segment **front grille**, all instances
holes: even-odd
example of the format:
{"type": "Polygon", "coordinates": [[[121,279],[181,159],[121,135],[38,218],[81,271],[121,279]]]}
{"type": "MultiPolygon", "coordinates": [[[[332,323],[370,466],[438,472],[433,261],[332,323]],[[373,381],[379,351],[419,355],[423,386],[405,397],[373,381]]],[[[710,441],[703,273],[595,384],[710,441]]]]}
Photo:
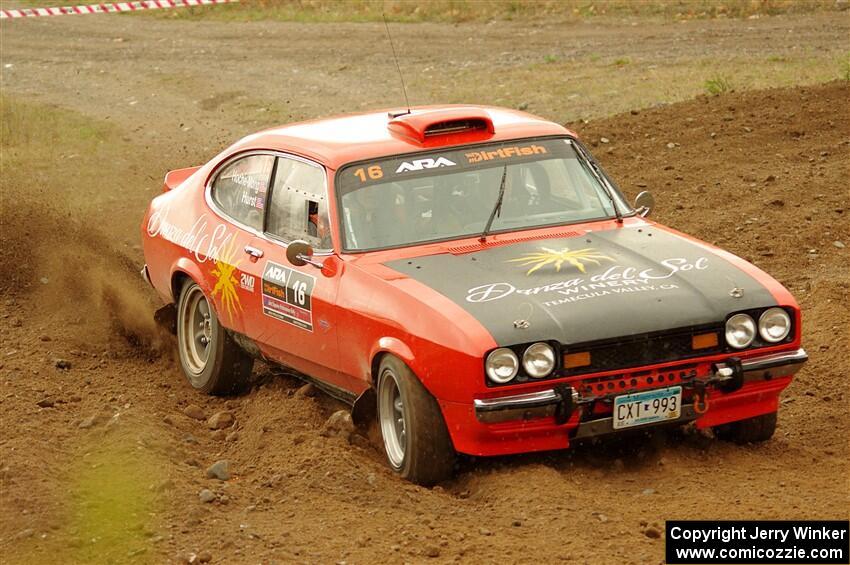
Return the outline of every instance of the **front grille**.
{"type": "Polygon", "coordinates": [[[590,351],[591,365],[569,369],[562,369],[561,375],[565,376],[637,367],[685,359],[722,352],[722,335],[720,326],[703,326],[660,333],[626,336],[611,340],[562,347],[562,355],[586,351],[590,351]],[[709,333],[716,332],[718,337],[717,346],[696,350],[692,349],[692,339],[694,335],[709,333]]]}

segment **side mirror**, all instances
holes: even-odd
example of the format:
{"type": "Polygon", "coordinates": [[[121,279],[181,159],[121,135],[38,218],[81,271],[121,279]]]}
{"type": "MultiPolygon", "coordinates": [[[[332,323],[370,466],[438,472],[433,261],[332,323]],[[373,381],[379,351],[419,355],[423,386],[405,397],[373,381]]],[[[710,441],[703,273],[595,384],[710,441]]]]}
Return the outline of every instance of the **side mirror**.
{"type": "Polygon", "coordinates": [[[655,200],[651,193],[647,191],[642,191],[636,196],[634,207],[638,214],[642,217],[646,217],[655,205],[655,200]]]}
{"type": "Polygon", "coordinates": [[[313,248],[306,242],[301,240],[296,240],[288,244],[286,254],[288,261],[295,266],[302,266],[306,264],[310,264],[320,269],[323,267],[323,263],[316,261],[312,259],[314,252],[313,248]]]}

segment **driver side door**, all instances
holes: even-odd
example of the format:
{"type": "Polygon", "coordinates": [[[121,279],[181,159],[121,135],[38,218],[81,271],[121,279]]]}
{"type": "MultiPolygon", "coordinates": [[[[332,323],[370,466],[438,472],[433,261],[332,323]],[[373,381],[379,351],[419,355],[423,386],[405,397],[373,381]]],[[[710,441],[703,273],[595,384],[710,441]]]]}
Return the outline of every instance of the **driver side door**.
{"type": "Polygon", "coordinates": [[[297,240],[307,241],[314,248],[317,261],[326,260],[332,253],[328,216],[328,196],[325,169],[316,163],[299,157],[277,154],[268,195],[263,229],[253,237],[245,248],[246,258],[243,269],[254,281],[254,307],[246,312],[246,333],[257,345],[265,356],[339,389],[350,390],[350,383],[339,371],[336,300],[339,282],[339,271],[329,275],[309,263],[298,267],[286,259],[287,243],[297,240]]]}

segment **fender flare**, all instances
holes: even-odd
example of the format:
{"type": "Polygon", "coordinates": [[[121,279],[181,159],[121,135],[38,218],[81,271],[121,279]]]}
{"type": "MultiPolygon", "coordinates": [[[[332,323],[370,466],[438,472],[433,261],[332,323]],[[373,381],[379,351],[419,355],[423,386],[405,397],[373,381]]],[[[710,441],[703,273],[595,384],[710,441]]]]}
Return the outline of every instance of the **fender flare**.
{"type": "Polygon", "coordinates": [[[415,367],[415,356],[409,346],[405,342],[395,337],[385,336],[380,338],[373,346],[369,354],[366,381],[370,385],[355,400],[352,406],[351,413],[354,425],[364,431],[375,420],[377,413],[376,379],[380,358],[385,354],[394,355],[407,365],[419,380],[415,367]]]}
{"type": "Polygon", "coordinates": [[[175,277],[179,274],[186,275],[199,285],[204,293],[209,295],[211,289],[197,264],[185,257],[182,257],[177,259],[172,267],[169,282],[169,289],[173,302],[176,304],[180,296],[174,296],[173,282],[175,277]]]}
{"type": "Polygon", "coordinates": [[[369,354],[368,381],[373,388],[377,384],[373,381],[378,369],[377,363],[382,354],[387,353],[391,354],[397,357],[401,360],[418,376],[416,369],[416,358],[409,346],[405,342],[395,337],[385,336],[380,338],[373,346],[369,354]]]}

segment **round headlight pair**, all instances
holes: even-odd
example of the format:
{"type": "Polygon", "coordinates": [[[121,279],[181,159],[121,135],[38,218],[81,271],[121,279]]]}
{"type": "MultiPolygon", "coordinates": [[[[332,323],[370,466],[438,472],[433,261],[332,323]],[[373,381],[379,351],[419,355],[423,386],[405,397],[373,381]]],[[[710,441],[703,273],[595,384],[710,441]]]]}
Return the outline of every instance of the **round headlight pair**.
{"type": "Polygon", "coordinates": [[[789,334],[791,327],[791,322],[790,317],[784,309],[780,308],[770,308],[760,316],[758,325],[760,337],[770,343],[776,343],[785,339],[789,334]]]}
{"type": "MultiPolygon", "coordinates": [[[[486,374],[491,381],[500,384],[507,383],[518,374],[520,362],[516,354],[510,348],[499,348],[489,354],[486,361],[486,374]]],[[[540,342],[530,345],[523,354],[522,367],[527,375],[534,378],[541,378],[550,374],[555,366],[555,353],[552,347],[546,343],[540,342]]]]}
{"type": "Polygon", "coordinates": [[[790,317],[783,308],[770,308],[760,316],[757,328],[756,323],[750,315],[743,313],[736,314],[729,318],[726,323],[725,333],[727,344],[736,349],[743,349],[750,346],[755,338],[757,329],[762,339],[769,343],[776,343],[785,339],[789,334],[791,327],[790,317]]]}

